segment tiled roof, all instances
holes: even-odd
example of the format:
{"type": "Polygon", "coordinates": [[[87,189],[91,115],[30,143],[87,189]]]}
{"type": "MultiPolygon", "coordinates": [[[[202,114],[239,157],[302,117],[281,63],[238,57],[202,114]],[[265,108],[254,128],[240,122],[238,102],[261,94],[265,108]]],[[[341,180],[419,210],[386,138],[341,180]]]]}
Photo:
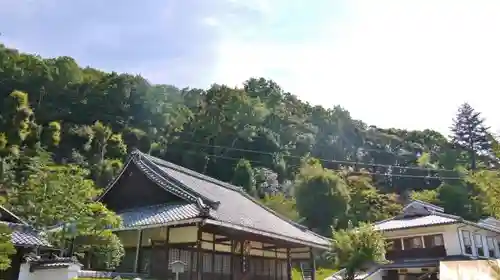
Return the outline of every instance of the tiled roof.
{"type": "Polygon", "coordinates": [[[431,214],[426,216],[422,216],[410,217],[398,219],[391,219],[382,221],[374,224],[375,229],[383,231],[401,229],[419,227],[425,226],[438,225],[449,224],[459,222],[459,220],[447,215],[431,214]]]}
{"type": "Polygon", "coordinates": [[[30,227],[22,224],[3,222],[0,223],[7,224],[12,230],[12,241],[15,246],[42,246],[49,247],[51,246],[39,233],[35,231],[30,227]]]}
{"type": "MultiPolygon", "coordinates": [[[[127,227],[161,224],[180,219],[188,219],[200,216],[202,210],[210,209],[207,222],[211,222],[224,226],[236,226],[248,231],[252,231],[275,238],[280,238],[301,243],[313,244],[323,247],[329,247],[329,240],[312,232],[301,226],[280,216],[264,206],[247,194],[240,188],[154,157],[135,151],[130,158],[145,175],[167,191],[171,192],[186,200],[186,204],[169,204],[143,208],[121,213],[124,223],[127,227]]],[[[112,183],[103,194],[101,200],[113,185],[112,183]]]]}
{"type": "Polygon", "coordinates": [[[196,204],[181,204],[177,203],[171,204],[166,204],[142,207],[128,210],[117,214],[122,218],[124,228],[130,228],[158,224],[165,224],[174,221],[183,220],[197,217],[201,212],[196,204]]]}
{"type": "Polygon", "coordinates": [[[285,235],[293,238],[327,246],[330,244],[326,239],[315,234],[279,217],[261,205],[250,197],[240,188],[193,171],[165,161],[149,156],[144,156],[153,162],[169,177],[179,182],[184,186],[201,195],[213,201],[218,201],[220,204],[212,215],[216,220],[279,235],[285,235]]]}

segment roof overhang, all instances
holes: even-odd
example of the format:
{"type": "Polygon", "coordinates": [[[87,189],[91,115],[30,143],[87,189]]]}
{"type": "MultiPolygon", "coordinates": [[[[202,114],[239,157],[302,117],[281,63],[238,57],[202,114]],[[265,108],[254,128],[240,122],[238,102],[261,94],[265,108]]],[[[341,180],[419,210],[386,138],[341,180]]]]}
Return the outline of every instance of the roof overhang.
{"type": "Polygon", "coordinates": [[[327,250],[330,248],[329,244],[329,240],[325,239],[325,244],[319,244],[305,241],[292,238],[286,236],[255,229],[243,226],[233,224],[216,220],[205,218],[194,218],[192,219],[180,220],[159,224],[155,224],[140,226],[123,228],[112,230],[115,232],[119,232],[135,230],[141,230],[165,227],[187,225],[193,225],[197,224],[204,225],[211,225],[252,234],[254,235],[263,236],[273,240],[278,240],[283,241],[287,243],[291,243],[304,246],[318,249],[327,250]]]}

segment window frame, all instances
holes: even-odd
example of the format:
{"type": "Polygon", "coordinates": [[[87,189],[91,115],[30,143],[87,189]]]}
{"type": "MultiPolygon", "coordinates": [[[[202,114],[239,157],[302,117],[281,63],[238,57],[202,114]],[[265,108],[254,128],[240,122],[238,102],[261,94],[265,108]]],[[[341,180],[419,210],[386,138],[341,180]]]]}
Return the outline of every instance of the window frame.
{"type": "Polygon", "coordinates": [[[461,230],[462,235],[461,237],[463,245],[463,250],[464,248],[463,254],[466,255],[473,255],[474,251],[473,249],[473,245],[474,239],[473,241],[471,231],[467,230],[461,230]],[[468,237],[469,244],[467,246],[466,241],[468,237]],[[467,247],[469,247],[470,251],[470,253],[467,252],[467,247]]]}
{"type": "Polygon", "coordinates": [[[443,247],[445,246],[444,240],[444,236],[442,233],[438,233],[438,234],[425,235],[423,236],[424,242],[424,248],[428,248],[443,247]],[[435,242],[437,237],[438,239],[439,237],[441,245],[439,245],[435,242]],[[430,240],[430,244],[427,244],[426,240],[430,240]]]}
{"type": "Polygon", "coordinates": [[[477,233],[476,233],[472,236],[474,236],[474,242],[476,254],[479,257],[486,257],[486,253],[484,249],[485,249],[484,246],[483,237],[481,234],[477,233]],[[477,237],[479,237],[479,241],[481,242],[477,242],[476,236],[477,237]],[[481,252],[482,254],[479,253],[481,252]]]}
{"type": "Polygon", "coordinates": [[[422,248],[425,248],[423,237],[424,236],[418,235],[416,236],[411,236],[402,238],[403,246],[404,247],[403,250],[424,249],[422,248]],[[418,240],[416,239],[420,240],[420,247],[415,247],[415,240],[418,240]],[[409,243],[411,247],[407,249],[407,247],[405,241],[405,240],[409,240],[409,243]]]}
{"type": "Polygon", "coordinates": [[[495,257],[496,255],[495,238],[491,236],[486,236],[486,244],[488,253],[488,257],[495,257]],[[490,240],[492,245],[490,248],[490,240]]]}

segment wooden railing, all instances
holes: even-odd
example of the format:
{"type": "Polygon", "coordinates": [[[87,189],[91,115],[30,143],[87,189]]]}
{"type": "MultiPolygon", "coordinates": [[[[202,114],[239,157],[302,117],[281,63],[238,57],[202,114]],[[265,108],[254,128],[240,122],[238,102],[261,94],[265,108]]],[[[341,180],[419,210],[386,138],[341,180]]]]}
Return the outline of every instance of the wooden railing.
{"type": "Polygon", "coordinates": [[[406,250],[399,250],[387,251],[386,255],[386,259],[391,260],[411,259],[424,258],[437,258],[446,256],[446,251],[444,246],[438,246],[430,248],[418,248],[406,250]]]}

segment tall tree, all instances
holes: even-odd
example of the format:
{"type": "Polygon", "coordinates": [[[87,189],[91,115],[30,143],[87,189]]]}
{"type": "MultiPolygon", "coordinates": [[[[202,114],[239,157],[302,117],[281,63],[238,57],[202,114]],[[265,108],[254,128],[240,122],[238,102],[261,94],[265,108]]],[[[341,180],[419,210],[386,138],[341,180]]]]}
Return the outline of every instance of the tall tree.
{"type": "Polygon", "coordinates": [[[477,159],[478,155],[491,155],[491,144],[488,138],[489,135],[488,130],[489,128],[484,125],[484,120],[481,116],[481,113],[474,110],[468,103],[464,103],[459,107],[457,115],[453,120],[453,125],[451,128],[452,133],[451,138],[452,142],[456,147],[464,150],[469,153],[471,170],[475,170],[477,167],[477,159]]]}
{"type": "Polygon", "coordinates": [[[232,183],[237,186],[241,186],[249,195],[255,196],[256,194],[255,182],[254,177],[253,170],[249,161],[244,159],[240,159],[235,168],[232,183]]]}
{"type": "Polygon", "coordinates": [[[331,225],[337,222],[340,217],[345,217],[349,208],[350,198],[348,189],[344,180],[333,171],[323,168],[317,161],[309,160],[304,163],[297,177],[295,189],[296,191],[296,197],[297,209],[299,213],[305,220],[305,224],[311,228],[322,234],[327,235],[331,225]]]}

